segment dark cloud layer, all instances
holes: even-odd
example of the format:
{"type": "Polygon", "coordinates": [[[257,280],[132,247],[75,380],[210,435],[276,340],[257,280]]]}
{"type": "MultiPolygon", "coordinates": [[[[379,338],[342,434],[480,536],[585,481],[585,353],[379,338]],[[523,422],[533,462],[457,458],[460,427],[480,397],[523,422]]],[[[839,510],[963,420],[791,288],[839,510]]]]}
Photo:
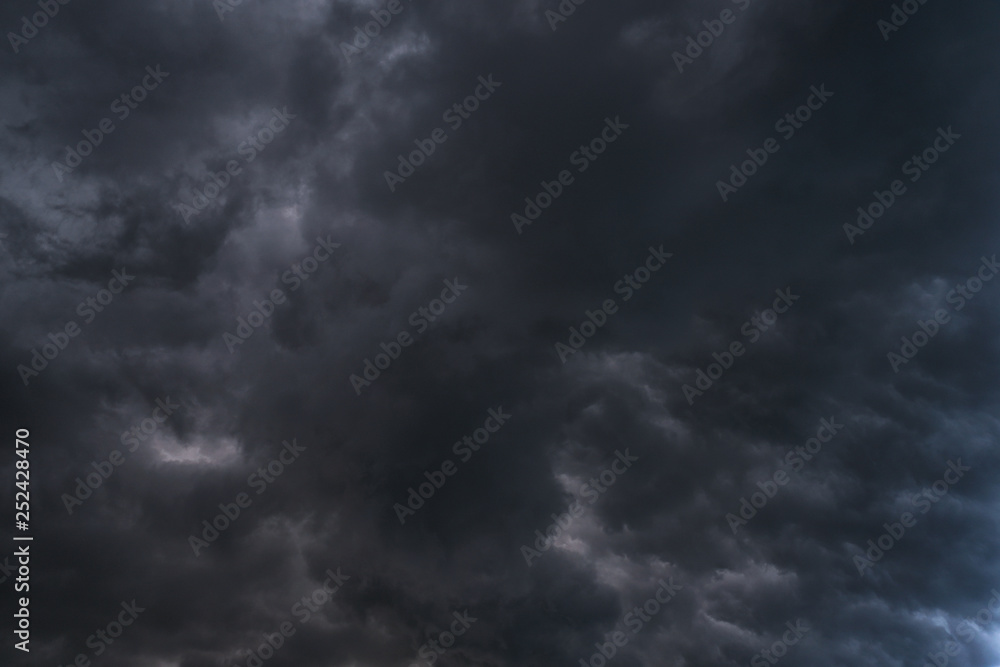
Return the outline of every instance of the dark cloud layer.
{"type": "MultiPolygon", "coordinates": [[[[999,625],[979,612],[1000,588],[996,515],[999,284],[968,293],[1000,250],[995,224],[998,186],[996,3],[925,3],[891,32],[892,2],[738,0],[706,2],[405,1],[359,54],[344,47],[384,4],[358,0],[87,2],[72,0],[26,41],[8,38],[2,60],[0,355],[5,433],[31,432],[31,653],[5,634],[3,664],[70,665],[79,653],[106,667],[231,667],[287,622],[296,629],[265,665],[403,667],[428,659],[427,646],[466,612],[476,619],[435,665],[579,666],[618,630],[629,640],[609,662],[626,667],[770,664],[763,649],[791,665],[924,665],[932,654],[952,665],[1000,665],[999,625]],[[252,501],[220,536],[195,554],[189,538],[243,492],[252,501]],[[781,147],[724,202],[717,184],[770,138],[781,147]],[[391,191],[384,174],[441,127],[448,139],[391,191]],[[145,611],[99,656],[90,638],[133,600],[145,611]],[[67,509],[67,495],[117,449],[125,460],[91,496],[67,509]],[[449,460],[455,473],[401,524],[396,507],[449,460]],[[845,228],[898,178],[907,190],[863,233],[845,228]],[[511,222],[564,169],[574,179],[530,225],[511,222]],[[725,9],[733,22],[679,72],[677,55],[725,9]],[[115,127],[72,171],[53,167],[107,117],[115,127]],[[774,125],[821,88],[832,93],[790,137],[774,125]],[[80,329],[39,374],[29,375],[33,354],[73,321],[80,329]],[[904,166],[942,134],[960,135],[914,182],[904,166]],[[634,633],[628,620],[666,581],[682,588],[634,633]],[[863,564],[869,546],[908,511],[915,520],[877,562],[863,564]],[[413,339],[374,380],[351,382],[405,331],[413,339]],[[577,352],[563,346],[609,298],[617,308],[577,352]],[[481,76],[499,84],[456,128],[445,113],[477,91],[481,76]],[[122,119],[113,102],[143,83],[149,67],[166,73],[122,119]],[[621,134],[580,173],[579,151],[611,124],[621,134]],[[347,575],[339,589],[305,617],[301,600],[330,583],[330,572],[347,575]],[[946,319],[910,359],[900,347],[941,311],[946,319]],[[476,452],[462,440],[489,425],[490,409],[511,415],[476,452]],[[653,252],[672,253],[638,290],[625,283],[653,252]],[[213,180],[225,184],[204,210],[186,210],[213,180]],[[565,513],[572,517],[551,542],[536,546],[537,535],[565,513]],[[743,351],[708,389],[705,384],[736,341],[743,351]],[[123,270],[136,277],[106,303],[110,280],[123,270]],[[287,441],[305,450],[267,472],[287,441]],[[167,399],[179,405],[159,424],[157,406],[167,399]],[[740,507],[767,501],[741,526],[740,507]],[[560,5],[573,13],[550,26],[560,5]]],[[[14,34],[39,5],[19,0],[0,8],[0,26],[14,34]]],[[[15,613],[12,547],[4,549],[5,618],[15,613]]],[[[14,445],[3,463],[5,508],[14,505],[14,445]]],[[[16,532],[8,510],[3,539],[16,532]]]]}

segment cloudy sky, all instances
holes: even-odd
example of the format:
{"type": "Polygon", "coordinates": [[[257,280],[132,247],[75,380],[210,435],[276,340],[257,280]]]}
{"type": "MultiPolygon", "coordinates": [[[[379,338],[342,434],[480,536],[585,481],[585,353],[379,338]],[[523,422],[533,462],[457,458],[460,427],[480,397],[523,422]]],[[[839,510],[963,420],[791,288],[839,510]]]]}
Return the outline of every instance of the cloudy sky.
{"type": "Polygon", "coordinates": [[[694,1],[454,0],[10,0],[0,10],[5,43],[0,50],[0,358],[2,365],[3,616],[9,621],[28,596],[30,643],[5,622],[1,664],[125,667],[573,667],[1000,665],[1000,540],[998,536],[1000,267],[996,2],[728,0],[694,1]],[[15,527],[15,493],[30,485],[30,521],[15,527]],[[15,551],[29,545],[29,576],[19,584],[15,551]],[[29,460],[30,484],[16,487],[16,462],[29,460]]]}

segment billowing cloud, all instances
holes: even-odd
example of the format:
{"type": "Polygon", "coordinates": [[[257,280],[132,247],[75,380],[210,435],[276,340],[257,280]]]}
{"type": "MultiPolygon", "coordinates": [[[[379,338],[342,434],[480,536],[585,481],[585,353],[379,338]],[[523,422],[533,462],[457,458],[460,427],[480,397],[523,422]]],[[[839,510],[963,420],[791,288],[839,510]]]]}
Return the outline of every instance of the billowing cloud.
{"type": "Polygon", "coordinates": [[[996,519],[997,351],[997,63],[990,27],[1000,18],[994,4],[726,1],[682,2],[254,0],[126,2],[42,0],[6,4],[0,178],[0,353],[8,442],[26,428],[28,448],[11,443],[0,494],[13,507],[18,460],[30,461],[30,524],[23,532],[9,519],[0,586],[9,588],[8,619],[30,595],[30,643],[9,632],[2,648],[11,663],[150,667],[504,665],[993,665],[1000,661],[996,519]],[[30,590],[14,588],[27,544],[30,590]]]}

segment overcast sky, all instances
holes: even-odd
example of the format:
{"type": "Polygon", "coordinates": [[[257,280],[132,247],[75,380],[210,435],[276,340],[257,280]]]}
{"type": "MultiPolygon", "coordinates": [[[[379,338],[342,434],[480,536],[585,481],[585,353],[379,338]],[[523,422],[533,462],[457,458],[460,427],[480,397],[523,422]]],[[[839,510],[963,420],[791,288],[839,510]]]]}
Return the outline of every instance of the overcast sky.
{"type": "Polygon", "coordinates": [[[184,667],[439,667],[631,667],[1000,665],[1000,539],[998,535],[1000,267],[996,2],[849,1],[307,0],[9,0],[0,10],[0,116],[0,413],[3,425],[3,617],[16,612],[14,534],[30,534],[30,654],[5,622],[1,664],[184,667]],[[16,429],[29,430],[30,529],[14,528],[16,429]]]}

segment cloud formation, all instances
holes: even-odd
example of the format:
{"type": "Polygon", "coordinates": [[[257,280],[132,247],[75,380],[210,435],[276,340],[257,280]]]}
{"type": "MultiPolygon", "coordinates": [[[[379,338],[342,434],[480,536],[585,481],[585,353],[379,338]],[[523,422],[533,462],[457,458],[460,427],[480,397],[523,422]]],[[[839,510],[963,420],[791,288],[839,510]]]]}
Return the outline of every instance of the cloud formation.
{"type": "MultiPolygon", "coordinates": [[[[5,31],[0,174],[0,356],[6,432],[31,431],[31,653],[3,644],[10,663],[147,667],[496,665],[503,666],[816,665],[998,665],[996,500],[998,367],[996,262],[998,65],[991,30],[1000,16],[994,3],[720,0],[712,3],[440,0],[17,1],[0,8],[5,31]]],[[[12,507],[17,457],[11,445],[0,494],[12,507]]],[[[10,554],[0,575],[15,599],[16,558],[10,554]]]]}

